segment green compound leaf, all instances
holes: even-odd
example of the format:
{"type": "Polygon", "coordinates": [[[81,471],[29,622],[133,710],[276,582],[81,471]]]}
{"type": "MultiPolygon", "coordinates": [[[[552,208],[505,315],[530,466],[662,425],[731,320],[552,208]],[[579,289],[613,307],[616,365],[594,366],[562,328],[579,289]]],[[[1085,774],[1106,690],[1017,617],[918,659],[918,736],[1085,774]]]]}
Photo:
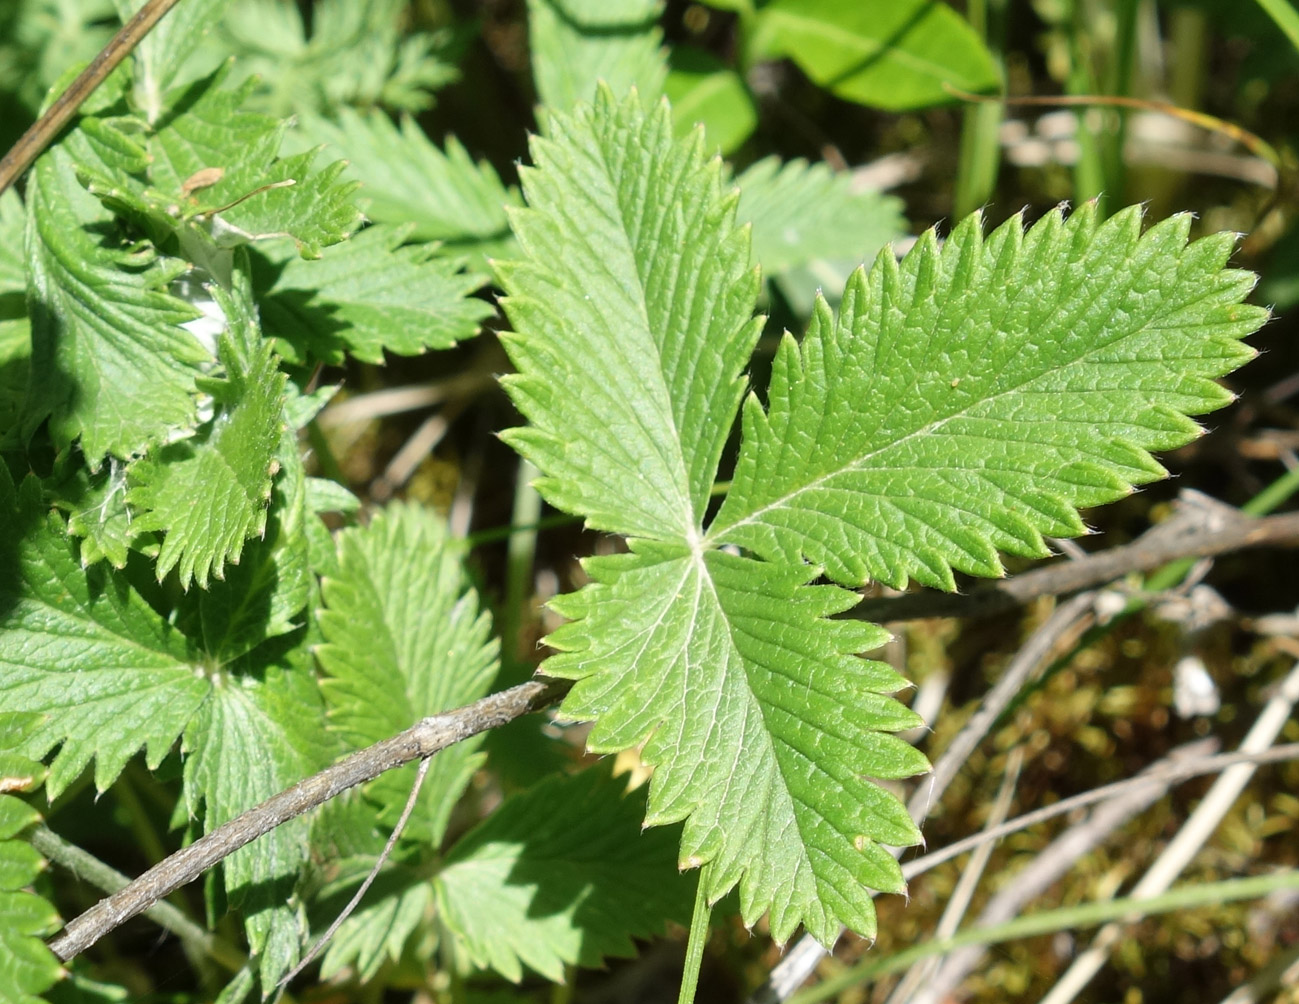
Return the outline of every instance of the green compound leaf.
{"type": "Polygon", "coordinates": [[[505,207],[518,201],[516,193],[506,187],[488,162],[476,163],[454,136],[447,139],[444,152],[432,143],[412,118],[403,118],[399,129],[388,116],[376,110],[366,115],[342,108],[336,123],[313,115],[302,115],[302,128],[313,142],[325,144],[328,157],[348,159],[347,175],[363,184],[359,197],[368,218],[379,223],[414,224],[411,240],[444,242],[449,251],[471,253],[478,262],[485,256],[503,253],[512,247],[505,207]]]}
{"type": "Polygon", "coordinates": [[[530,49],[537,92],[546,113],[571,111],[579,102],[592,101],[601,82],[620,97],[635,87],[647,101],[662,95],[667,68],[658,21],[663,4],[656,0],[528,0],[530,49]]]}
{"type": "Polygon", "coordinates": [[[273,476],[279,465],[274,458],[284,430],[284,375],[280,373],[271,343],[260,338],[247,295],[228,295],[217,286],[211,287],[228,325],[218,348],[227,376],[222,380],[203,380],[203,388],[211,394],[219,411],[197,437],[158,449],[131,467],[127,503],[138,511],[132,532],[162,531],[165,535],[157,561],[156,574],[160,580],[173,568],[178,568],[182,586],[194,579],[206,589],[210,576],[223,577],[225,561],[237,561],[246,539],[264,532],[273,476]]]}
{"type": "Polygon", "coordinates": [[[710,902],[739,884],[742,916],[749,925],[769,910],[772,936],[783,942],[800,922],[823,943],[833,943],[841,923],[870,937],[876,928],[869,888],[898,892],[905,887],[895,859],[878,844],[905,845],[919,842],[919,833],[898,800],[864,778],[904,778],[928,769],[924,757],[907,743],[883,733],[922,725],[918,716],[886,695],[906,684],[889,666],[853,655],[880,646],[889,635],[873,624],[828,618],[856,604],[856,595],[835,587],[806,585],[815,571],[805,566],[779,566],[714,551],[698,556],[678,546],[632,540],[633,554],[584,562],[595,584],[552,604],[571,620],[547,639],[563,653],[545,661],[545,673],[579,681],[562,706],[564,715],[597,722],[587,741],[592,752],[608,753],[643,744],[642,759],[656,767],[645,821],[653,825],[685,820],[680,861],[683,868],[710,862],[710,902]]]}
{"type": "Polygon", "coordinates": [[[827,619],[856,601],[842,589],[807,586],[817,571],[805,565],[779,566],[706,549],[699,529],[721,451],[734,419],[739,370],[755,345],[757,276],[750,268],[746,230],[734,224],[735,197],[722,192],[719,162],[705,162],[697,140],[673,142],[667,108],[643,112],[635,98],[617,103],[605,89],[593,107],[553,119],[551,137],[535,144],[537,167],[523,173],[530,208],[515,213],[516,236],[530,260],[500,268],[516,333],[503,338],[519,372],[505,383],[532,426],[506,434],[545,474],[538,487],[559,506],[585,515],[591,525],[632,535],[632,555],[586,562],[594,584],[554,603],[572,621],[549,639],[561,653],[544,663],[545,672],[579,681],[561,709],[575,719],[596,719],[590,747],[605,753],[647,743],[643,755],[656,769],[649,798],[648,822],[685,821],[680,863],[690,867],[710,861],[710,901],[739,883],[744,918],[751,923],[770,910],[773,935],[783,940],[800,922],[828,944],[843,922],[866,934],[875,930],[869,890],[901,888],[896,862],[876,842],[913,843],[918,835],[899,802],[861,778],[906,776],[926,769],[923,756],[880,731],[912,727],[919,719],[885,695],[904,684],[892,670],[851,655],[879,645],[885,634],[871,625],[827,619]]]}
{"type": "MultiPolygon", "coordinates": [[[[481,611],[440,517],[416,506],[394,505],[377,515],[367,528],[346,530],[338,536],[339,571],[322,583],[325,608],[318,621],[326,642],[315,651],[329,677],[322,682],[332,728],[351,746],[360,747],[401,732],[424,717],[468,703],[484,694],[496,672],[498,643],[491,635],[489,614],[481,611]]],[[[436,845],[441,839],[452,807],[479,761],[472,742],[457,744],[434,759],[406,832],[414,839],[436,845]]],[[[383,819],[394,821],[407,800],[414,769],[386,773],[366,789],[381,806],[383,819]]]]}
{"type": "Polygon", "coordinates": [[[677,143],[665,103],[643,113],[635,96],[617,103],[607,89],[572,117],[554,116],[548,138],[533,139],[534,168],[521,172],[530,207],[512,213],[515,232],[528,260],[497,266],[509,298],[502,304],[518,334],[501,337],[519,373],[504,379],[506,389],[532,425],[505,433],[506,440],[545,473],[536,486],[556,507],[584,515],[593,528],[664,539],[696,539],[720,458],[744,386],[740,376],[761,328],[752,315],[758,287],[745,233],[734,226],[735,194],[723,191],[721,162],[705,160],[698,135],[677,143]]]}
{"type": "Polygon", "coordinates": [[[36,479],[28,478],[17,493],[5,472],[0,469],[0,523],[8,528],[0,539],[0,706],[7,712],[35,712],[46,717],[21,745],[21,753],[38,759],[61,743],[51,766],[47,787],[51,798],[57,797],[94,758],[96,790],[103,791],[114,781],[129,758],[143,747],[149,767],[158,765],[210,690],[208,680],[188,662],[185,641],[119,575],[102,564],[84,571],[59,517],[47,514],[36,479]]]}
{"type": "Polygon", "coordinates": [[[897,112],[956,100],[946,85],[970,92],[990,91],[1001,85],[995,62],[977,34],[957,12],[940,0],[775,0],[760,10],[748,46],[750,59],[790,57],[814,81],[844,99],[897,112]]]}
{"type": "Polygon", "coordinates": [[[454,846],[434,882],[439,912],[458,956],[475,967],[489,967],[516,983],[522,978],[524,964],[556,982],[563,980],[565,965],[598,966],[606,956],[629,956],[635,953],[631,938],[660,934],[665,920],[685,921],[689,917],[694,883],[675,869],[672,831],[641,831],[644,791],[625,794],[625,780],[610,777],[604,768],[593,768],[573,776],[554,776],[509,799],[454,846]]]}
{"type": "MultiPolygon", "coordinates": [[[[184,794],[191,817],[202,808],[202,829],[207,832],[324,767],[335,750],[325,733],[323,706],[301,633],[273,641],[223,668],[201,708],[185,730],[184,794]]],[[[305,861],[310,827],[308,819],[299,816],[224,859],[222,865],[229,904],[242,910],[250,946],[257,957],[263,986],[273,986],[298,959],[305,930],[300,906],[292,893],[305,861]]]]}
{"type": "Polygon", "coordinates": [[[398,355],[415,355],[430,349],[445,349],[476,334],[482,321],[496,312],[488,302],[469,296],[486,282],[484,277],[463,271],[458,260],[433,257],[436,249],[430,246],[401,246],[412,227],[375,225],[327,251],[319,262],[305,261],[282,248],[264,248],[254,263],[260,313],[264,333],[285,340],[291,352],[291,361],[299,363],[317,359],[336,366],[343,362],[345,353],[368,363],[383,364],[385,350],[398,355]]]}
{"type": "Polygon", "coordinates": [[[81,449],[94,469],[107,453],[125,460],[181,429],[191,428],[195,418],[195,380],[199,366],[213,362],[210,352],[180,325],[197,317],[197,311],[167,291],[167,286],[188,267],[177,259],[160,259],[149,251],[122,247],[113,233],[113,217],[76,181],[76,164],[101,163],[80,128],[37,161],[27,192],[29,213],[26,241],[32,322],[31,393],[23,423],[28,434],[47,418],[55,446],[62,450],[80,436],[81,449]]]}
{"type": "Polygon", "coordinates": [[[1201,432],[1186,415],[1212,411],[1232,398],[1215,380],[1254,356],[1239,340],[1262,325],[1267,311],[1240,303],[1254,283],[1250,273],[1223,269],[1234,243],[1225,233],[1187,244],[1190,216],[1175,217],[1141,234],[1139,210],[1129,209],[1102,223],[1089,203],[1067,220],[1054,211],[1027,231],[1014,219],[984,239],[976,216],[963,221],[942,246],[928,233],[900,265],[885,251],[870,272],[852,277],[837,320],[822,303],[801,345],[786,335],[775,359],[766,414],[755,397],[745,402],[742,446],[731,489],[710,531],[710,539],[740,546],[775,561],[812,561],[845,586],[873,579],[901,587],[908,579],[952,590],[954,569],[988,577],[1003,574],[997,551],[1044,557],[1043,535],[1074,536],[1085,531],[1076,509],[1109,502],[1166,473],[1147,451],[1180,447],[1201,432]]]}

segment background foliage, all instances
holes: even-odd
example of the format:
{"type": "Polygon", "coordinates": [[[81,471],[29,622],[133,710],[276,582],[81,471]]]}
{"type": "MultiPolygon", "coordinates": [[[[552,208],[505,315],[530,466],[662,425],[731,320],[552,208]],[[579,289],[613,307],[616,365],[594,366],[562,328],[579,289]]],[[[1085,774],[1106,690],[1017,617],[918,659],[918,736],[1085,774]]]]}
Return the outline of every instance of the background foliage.
{"type": "MultiPolygon", "coordinates": [[[[777,958],[764,935],[875,930],[875,907],[860,885],[899,887],[887,853],[837,887],[822,864],[786,884],[790,856],[836,858],[869,800],[882,844],[915,840],[899,804],[856,777],[907,777],[924,767],[911,746],[888,735],[920,720],[888,697],[902,680],[951,680],[926,749],[939,750],[1042,609],[982,625],[937,621],[899,627],[892,647],[873,625],[824,618],[851,605],[863,582],[952,586],[1047,553],[1041,535],[1081,532],[1078,513],[1159,474],[1144,450],[1180,447],[1195,431],[1184,417],[1240,400],[1211,420],[1214,433],[1163,460],[1179,481],[1240,505],[1279,475],[1295,444],[1287,312],[1297,288],[1289,181],[1269,206],[1266,161],[1153,116],[958,105],[949,89],[1167,98],[1250,127],[1288,155],[1297,52],[1268,16],[1212,3],[716,3],[380,3],[186,0],[0,209],[0,523],[8,527],[0,556],[0,764],[9,794],[0,800],[0,1000],[236,1000],[272,986],[369,872],[404,801],[411,771],[393,773],[239,852],[173,904],[217,932],[206,950],[136,920],[59,975],[37,941],[96,895],[18,838],[38,821],[132,875],[173,848],[351,749],[527,676],[549,634],[549,671],[580,681],[566,709],[594,730],[527,720],[437,757],[405,837],[361,907],[294,992],[370,1000],[386,990],[441,999],[672,999],[675,957],[636,944],[688,919],[698,859],[710,898],[722,897],[700,1000],[741,999],[777,958]],[[818,797],[793,782],[829,761],[855,798],[816,807],[827,829],[783,844],[752,828],[798,829],[747,788],[818,797]],[[879,303],[918,301],[893,335],[923,367],[880,386],[853,351],[879,303]],[[1220,386],[1262,313],[1238,305],[1251,280],[1223,267],[1230,240],[1185,241],[1223,230],[1252,234],[1235,260],[1258,271],[1279,317],[1252,341],[1266,357],[1220,386]],[[814,721],[790,715],[765,758],[741,706],[780,707],[792,664],[807,692],[828,692],[814,721]],[[988,228],[1026,213],[986,238],[968,221],[898,265],[881,246],[985,204],[988,228]],[[711,658],[741,665],[752,688],[699,715],[697,670],[711,658]],[[1114,349],[1111,358],[1037,358],[1027,337],[1083,330],[1114,349]],[[1007,372],[1042,395],[1051,424],[1025,435],[1020,398],[1000,395],[1007,372]],[[583,754],[639,746],[650,709],[672,705],[674,724],[641,752],[590,765],[583,754]],[[935,400],[985,401],[985,411],[933,437],[935,400]],[[1066,417],[1125,436],[1130,450],[1071,433],[1066,417]],[[1006,342],[968,347],[980,317],[1004,323],[1006,342]],[[797,501],[808,483],[879,504],[797,501]],[[762,395],[744,400],[742,446],[729,433],[749,372],[762,395]],[[1138,238],[1137,200],[1152,218],[1193,211],[1138,238]],[[748,642],[718,656],[718,639],[737,623],[748,642]],[[1100,198],[1062,223],[1054,203],[1100,198]],[[589,260],[569,239],[572,222],[589,229],[589,260]],[[658,705],[627,700],[639,685],[661,688],[658,705]],[[623,767],[656,780],[626,793],[623,767]],[[650,638],[657,662],[621,654],[650,638]],[[845,743],[825,759],[827,720],[845,743]],[[656,373],[650,358],[691,360],[656,373]]],[[[1197,734],[1236,741],[1293,642],[1253,631],[1251,619],[1299,605],[1291,562],[1260,552],[1219,562],[1208,580],[1240,612],[1193,638],[1153,617],[1137,618],[1071,653],[971,760],[925,833],[930,846],[976,829],[1012,748],[1029,751],[1019,801],[1111,781],[1197,734]],[[1221,710],[1171,718],[1172,666],[1192,648],[1222,691],[1221,710]]],[[[1103,978],[1107,997],[1154,995],[1172,979],[1215,1000],[1268,959],[1286,922],[1259,938],[1260,908],[1229,906],[1153,921],[1103,978]]],[[[0,9],[0,143],[8,144],[138,2],[23,0],[0,9]]],[[[1198,878],[1293,864],[1294,767],[1261,777],[1199,864],[1198,878]]],[[[1184,810],[1191,786],[1082,861],[1058,900],[1089,899],[1184,810]]],[[[929,932],[957,874],[941,870],[880,903],[879,953],[929,932]]],[[[970,989],[1035,1000],[1060,966],[1037,943],[1011,944],[970,989]]],[[[1163,485],[1083,517],[1108,542],[1126,540],[1161,515],[1173,489],[1163,485]]],[[[1050,839],[1045,829],[1006,842],[991,867],[1006,876],[1050,839]]]]}

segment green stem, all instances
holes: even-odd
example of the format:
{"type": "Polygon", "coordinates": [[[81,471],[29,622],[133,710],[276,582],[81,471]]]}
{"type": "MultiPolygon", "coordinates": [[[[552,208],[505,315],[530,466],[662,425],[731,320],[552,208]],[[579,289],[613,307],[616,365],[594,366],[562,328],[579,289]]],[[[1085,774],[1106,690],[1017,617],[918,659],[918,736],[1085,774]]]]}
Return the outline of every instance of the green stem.
{"type": "Polygon", "coordinates": [[[706,863],[700,870],[679,996],[677,1004],[694,1004],[704,953],[708,938],[711,909],[707,897],[708,881],[711,865],[706,863]]]}
{"type": "Polygon", "coordinates": [[[812,1004],[829,999],[872,978],[907,969],[918,960],[970,945],[986,946],[1071,929],[1096,926],[1108,922],[1267,896],[1285,889],[1299,889],[1299,869],[1283,872],[1202,884],[1187,884],[1150,899],[1127,898],[1095,902],[1037,913],[994,926],[966,928],[950,938],[934,939],[897,953],[856,965],[791,998],[788,1004],[812,1004]]]}
{"type": "MultiPolygon", "coordinates": [[[[508,542],[505,593],[500,616],[500,627],[504,661],[509,665],[519,665],[520,634],[524,621],[523,608],[532,592],[531,585],[537,541],[537,529],[541,508],[541,497],[531,483],[541,473],[529,462],[520,458],[510,525],[521,529],[510,535],[508,542]]],[[[532,667],[523,667],[518,683],[525,679],[532,667]]]]}
{"type": "MultiPolygon", "coordinates": [[[[1125,97],[1131,96],[1137,44],[1138,0],[1119,0],[1116,13],[1118,20],[1110,94],[1125,97]]],[[[1127,111],[1120,107],[1110,113],[1118,118],[1114,133],[1108,137],[1105,166],[1105,181],[1107,193],[1115,200],[1123,200],[1125,185],[1125,168],[1124,152],[1127,128],[1127,111]]]]}
{"type": "MultiPolygon", "coordinates": [[[[991,197],[996,181],[1000,163],[999,127],[1004,113],[1004,104],[995,102],[977,102],[966,107],[963,112],[961,139],[954,197],[954,217],[960,219],[987,203],[991,197]]],[[[967,11],[968,20],[983,39],[1001,69],[1004,44],[1007,0],[970,0],[967,11]]]]}
{"type": "MultiPolygon", "coordinates": [[[[1098,140],[1088,127],[1088,118],[1093,109],[1081,108],[1076,112],[1078,157],[1074,170],[1075,202],[1082,202],[1093,199],[1101,200],[1104,195],[1104,162],[1098,140]]],[[[1085,14],[1078,0],[1074,0],[1071,11],[1070,50],[1070,68],[1066,83],[1066,92],[1073,96],[1096,94],[1098,89],[1091,68],[1090,40],[1085,14]]],[[[1100,204],[1101,216],[1106,216],[1104,205],[1100,204]]]]}

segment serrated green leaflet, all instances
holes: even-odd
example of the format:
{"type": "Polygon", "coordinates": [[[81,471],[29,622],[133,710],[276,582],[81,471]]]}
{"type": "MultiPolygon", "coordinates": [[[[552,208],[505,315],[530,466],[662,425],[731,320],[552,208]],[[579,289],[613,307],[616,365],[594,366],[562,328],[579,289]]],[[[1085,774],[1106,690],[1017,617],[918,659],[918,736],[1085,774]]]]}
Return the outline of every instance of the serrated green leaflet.
{"type": "Polygon", "coordinates": [[[42,1004],[35,996],[55,983],[62,970],[60,963],[44,944],[41,937],[58,929],[59,918],[52,905],[32,893],[0,891],[0,1004],[42,1004]]]}
{"type": "Polygon", "coordinates": [[[56,447],[65,448],[77,439],[92,468],[97,468],[106,453],[125,459],[193,424],[195,416],[195,380],[199,367],[213,358],[195,338],[179,326],[197,316],[196,310],[166,291],[169,282],[185,270],[185,263],[121,246],[112,231],[112,216],[76,181],[73,152],[80,164],[97,159],[76,131],[37,162],[27,192],[30,208],[26,241],[32,324],[31,392],[22,426],[29,434],[47,418],[56,447]]]}
{"type": "Polygon", "coordinates": [[[1239,339],[1259,328],[1267,312],[1239,303],[1254,283],[1251,274],[1223,269],[1234,239],[1221,234],[1186,245],[1189,216],[1173,218],[1141,235],[1139,210],[1127,210],[1102,224],[1089,204],[1065,221],[1057,210],[1025,233],[1014,219],[984,239],[976,216],[961,223],[940,249],[928,233],[900,266],[885,251],[870,274],[855,274],[837,319],[822,304],[801,344],[786,335],[774,364],[767,413],[753,397],[744,408],[743,444],[730,491],[709,535],[780,561],[810,560],[846,586],[873,579],[901,587],[908,578],[951,590],[953,569],[992,577],[1002,573],[996,550],[1033,557],[1047,554],[1041,535],[1074,536],[1084,531],[1076,509],[1108,502],[1165,473],[1147,451],[1180,447],[1200,432],[1188,417],[1227,404],[1231,394],[1213,382],[1254,355],[1239,339]]]}
{"type": "Polygon", "coordinates": [[[0,703],[8,712],[31,711],[46,717],[22,745],[21,751],[37,759],[61,743],[51,767],[47,787],[53,799],[94,759],[96,788],[102,792],[115,780],[128,758],[143,748],[150,767],[157,766],[210,690],[208,680],[188,662],[186,642],[116,573],[102,564],[83,572],[59,517],[47,514],[36,480],[29,477],[17,494],[5,471],[0,470],[0,519],[9,529],[0,545],[0,703]]]}
{"type": "Polygon", "coordinates": [[[454,137],[447,138],[444,151],[433,144],[411,118],[403,118],[399,129],[388,116],[376,110],[364,115],[348,109],[340,109],[336,123],[313,115],[302,115],[302,129],[315,142],[325,144],[328,157],[348,159],[347,174],[365,185],[358,194],[369,218],[379,223],[414,224],[410,238],[422,241],[441,241],[455,253],[472,253],[478,263],[486,255],[501,254],[512,247],[505,207],[518,202],[517,194],[505,186],[489,163],[476,163],[454,137]]]}
{"type": "Polygon", "coordinates": [[[307,518],[305,477],[295,434],[285,429],[276,460],[281,468],[273,493],[269,516],[264,533],[245,542],[237,564],[227,565],[222,582],[211,582],[207,588],[191,592],[187,600],[196,604],[203,646],[208,655],[225,662],[246,654],[262,642],[301,627],[306,620],[304,611],[313,587],[308,560],[308,542],[303,527],[307,518]]]}
{"type": "Polygon", "coordinates": [[[374,225],[327,251],[319,261],[306,261],[282,248],[264,248],[254,262],[260,315],[264,333],[285,340],[296,363],[314,359],[340,366],[345,353],[368,363],[383,364],[385,350],[400,355],[414,355],[429,349],[445,349],[476,334],[482,321],[495,312],[489,302],[469,296],[486,282],[484,277],[463,271],[458,260],[434,257],[433,246],[401,246],[412,226],[374,225]]]}
{"type": "Polygon", "coordinates": [[[218,348],[226,373],[225,380],[205,380],[202,387],[213,395],[218,412],[196,438],[161,448],[131,467],[127,501],[137,512],[132,532],[161,531],[165,536],[156,562],[159,580],[176,567],[183,586],[194,580],[206,588],[210,575],[222,576],[225,562],[237,560],[245,540],[264,531],[273,475],[278,466],[274,459],[284,427],[284,375],[279,372],[271,344],[260,338],[246,287],[231,296],[212,286],[228,325],[218,348]]]}
{"type": "Polygon", "coordinates": [[[662,33],[657,24],[663,5],[659,0],[528,0],[528,23],[534,80],[546,114],[569,111],[580,102],[593,100],[600,81],[620,96],[635,87],[649,101],[661,95],[667,71],[666,58],[661,49],[662,33]]]}
{"type": "Polygon", "coordinates": [[[632,938],[659,934],[666,919],[682,922],[689,916],[694,882],[676,872],[671,831],[640,831],[644,792],[625,793],[625,781],[611,777],[602,766],[571,776],[556,775],[507,800],[454,847],[434,882],[438,907],[457,956],[476,967],[490,967],[516,983],[522,978],[524,964],[554,981],[563,980],[565,965],[597,966],[607,957],[633,955],[632,938]]]}
{"type": "MultiPolygon", "coordinates": [[[[323,581],[324,610],[318,619],[327,643],[318,647],[316,655],[329,676],[321,683],[329,706],[330,725],[352,746],[363,746],[398,733],[424,717],[465,704],[484,694],[495,673],[498,644],[491,636],[489,615],[481,611],[440,518],[417,506],[390,506],[366,528],[346,530],[338,538],[338,574],[323,581]]],[[[433,761],[407,832],[413,837],[434,845],[440,841],[451,809],[478,761],[471,741],[446,750],[433,761]]],[[[412,773],[389,771],[366,789],[380,805],[383,818],[393,822],[407,799],[412,773]]]]}
{"type": "Polygon", "coordinates": [[[863,777],[903,778],[927,769],[925,757],[903,741],[881,733],[923,724],[915,714],[885,695],[905,684],[886,664],[857,659],[853,653],[879,647],[889,636],[872,624],[827,618],[856,604],[856,595],[833,587],[805,585],[812,572],[805,566],[783,567],[714,551],[696,555],[676,546],[632,540],[632,555],[588,560],[583,565],[596,584],[553,602],[557,611],[572,619],[547,640],[562,653],[545,661],[545,673],[578,681],[563,706],[564,715],[596,722],[587,742],[593,752],[607,753],[643,744],[642,759],[656,767],[645,821],[657,824],[686,820],[680,848],[683,868],[710,862],[710,902],[739,883],[742,915],[749,925],[769,910],[772,936],[783,942],[800,922],[825,944],[834,941],[840,922],[869,936],[875,929],[869,888],[900,892],[904,885],[895,859],[877,844],[907,845],[920,839],[902,804],[863,777]]]}
{"type": "Polygon", "coordinates": [[[552,121],[549,138],[533,140],[534,168],[522,172],[530,208],[513,211],[513,226],[528,260],[497,266],[509,298],[503,304],[517,334],[502,337],[519,373],[502,381],[531,426],[506,432],[505,439],[545,473],[536,486],[557,507],[584,515],[594,528],[663,539],[696,539],[723,448],[744,386],[740,376],[761,328],[752,315],[759,278],[750,268],[747,236],[733,226],[735,195],[723,191],[721,161],[706,161],[698,137],[675,144],[666,104],[645,115],[633,97],[619,106],[605,90],[593,105],[552,121]]]}
{"type": "MultiPolygon", "coordinates": [[[[324,710],[301,636],[277,638],[243,659],[229,664],[215,681],[211,694],[185,730],[184,794],[191,816],[203,805],[203,830],[210,830],[325,766],[335,751],[324,730],[324,710]]],[[[299,816],[224,859],[222,865],[229,902],[243,911],[250,947],[257,956],[263,986],[272,986],[297,961],[304,933],[300,908],[292,892],[306,856],[309,822],[299,816]]]]}
{"type": "Polygon", "coordinates": [[[68,516],[68,533],[81,538],[80,557],[83,566],[88,567],[104,559],[120,570],[126,565],[132,537],[131,515],[126,504],[127,464],[112,457],[98,472],[92,473],[79,464],[79,455],[69,454],[66,459],[74,468],[68,476],[61,478],[49,493],[51,502],[68,516]]]}
{"type": "Polygon", "coordinates": [[[692,142],[672,142],[666,113],[600,92],[593,107],[553,119],[522,179],[530,207],[512,217],[526,261],[499,266],[514,332],[503,339],[519,372],[505,384],[531,425],[506,437],[544,472],[538,487],[556,505],[629,538],[630,554],[586,562],[592,585],[553,603],[571,622],[553,633],[545,672],[577,681],[561,710],[575,719],[595,719],[589,746],[604,753],[640,745],[654,770],[647,821],[683,821],[682,864],[709,864],[709,900],[738,884],[747,923],[769,911],[772,934],[783,941],[799,924],[828,944],[843,924],[871,935],[875,919],[869,889],[901,890],[898,866],[880,845],[913,843],[919,835],[899,802],[866,779],[910,776],[926,768],[923,757],[890,734],[919,719],[888,696],[904,683],[890,668],[856,657],[884,641],[879,628],[832,618],[855,603],[855,594],[811,582],[823,570],[840,583],[923,581],[951,587],[953,569],[997,575],[996,549],[1042,554],[1042,535],[1080,533],[1077,507],[1105,501],[1163,473],[1147,451],[1185,443],[1198,429],[1188,417],[1229,399],[1213,380],[1250,357],[1237,340],[1260,325],[1266,312],[1241,305],[1251,277],[1223,269],[1232,241],[1227,235],[1188,244],[1184,218],[1141,233],[1136,211],[1100,225],[1089,207],[1066,223],[1055,213],[1026,233],[1016,220],[984,240],[977,218],[961,224],[940,251],[931,233],[900,267],[888,252],[850,282],[838,320],[822,302],[802,344],[786,336],[776,358],[766,412],[754,396],[746,404],[735,478],[710,528],[700,526],[722,446],[731,430],[738,373],[753,346],[755,286],[733,201],[692,142]]]}
{"type": "Polygon", "coordinates": [[[362,217],[354,201],[355,182],[339,181],[342,163],[314,170],[315,150],[280,159],[279,150],[287,122],[245,108],[253,83],[232,90],[223,87],[228,67],[166,96],[168,112],[153,125],[133,116],[83,120],[82,129],[95,156],[77,157],[78,177],[105,205],[139,224],[159,246],[169,245],[169,234],[178,233],[188,258],[208,267],[213,246],[227,248],[265,238],[283,236],[292,237],[303,257],[318,258],[323,247],[340,241],[360,225],[362,217]]]}

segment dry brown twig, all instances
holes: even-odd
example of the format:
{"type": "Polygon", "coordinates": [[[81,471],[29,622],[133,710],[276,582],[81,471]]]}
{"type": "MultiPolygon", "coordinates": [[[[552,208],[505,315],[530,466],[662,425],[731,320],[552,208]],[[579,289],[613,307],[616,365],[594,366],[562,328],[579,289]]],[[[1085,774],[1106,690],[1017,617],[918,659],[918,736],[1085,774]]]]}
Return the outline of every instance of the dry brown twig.
{"type": "Polygon", "coordinates": [[[90,95],[180,0],[147,0],[134,16],[125,24],[73,82],[49,107],[0,160],[0,195],[13,184],[49,145],[90,95]]]}

